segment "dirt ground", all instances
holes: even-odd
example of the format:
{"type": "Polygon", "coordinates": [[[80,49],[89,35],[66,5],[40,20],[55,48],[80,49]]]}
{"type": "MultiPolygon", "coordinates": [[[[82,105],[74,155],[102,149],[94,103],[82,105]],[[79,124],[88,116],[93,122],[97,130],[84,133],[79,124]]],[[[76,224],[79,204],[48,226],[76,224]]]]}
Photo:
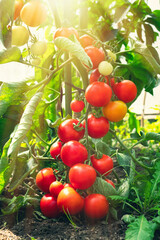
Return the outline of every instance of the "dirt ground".
{"type": "Polygon", "coordinates": [[[25,218],[18,223],[12,226],[11,222],[8,218],[9,225],[5,226],[5,222],[8,219],[1,219],[0,240],[16,240],[20,239],[31,240],[53,240],[51,239],[58,240],[97,240],[121,240],[125,238],[124,234],[126,227],[125,223],[120,220],[113,223],[107,224],[104,220],[96,223],[91,223],[85,222],[80,222],[76,223],[78,227],[75,227],[64,217],[57,220],[51,219],[47,219],[39,221],[34,217],[32,218],[25,218]]]}

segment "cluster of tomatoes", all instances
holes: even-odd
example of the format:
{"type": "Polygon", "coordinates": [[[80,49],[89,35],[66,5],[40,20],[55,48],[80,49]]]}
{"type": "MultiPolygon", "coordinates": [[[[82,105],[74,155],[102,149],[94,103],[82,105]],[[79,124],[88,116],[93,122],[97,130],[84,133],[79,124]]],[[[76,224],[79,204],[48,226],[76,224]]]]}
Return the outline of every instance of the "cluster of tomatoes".
{"type": "Polygon", "coordinates": [[[41,61],[40,57],[38,56],[41,56],[46,52],[47,48],[47,42],[43,40],[41,41],[34,39],[31,35],[28,27],[37,27],[44,23],[47,17],[47,12],[46,8],[42,2],[38,0],[32,0],[24,4],[24,0],[17,0],[15,1],[14,12],[14,16],[13,18],[15,22],[14,23],[12,27],[12,39],[11,44],[14,46],[18,46],[18,47],[22,46],[27,43],[28,43],[30,36],[32,37],[31,41],[32,43],[30,47],[29,46],[29,50],[32,56],[31,59],[31,64],[35,65],[39,65],[41,61]]]}
{"type": "MultiPolygon", "coordinates": [[[[40,202],[40,208],[43,214],[48,217],[57,217],[61,213],[66,213],[70,215],[75,215],[83,211],[87,217],[93,219],[101,219],[107,215],[109,208],[109,203],[105,196],[101,194],[94,193],[90,194],[87,190],[93,185],[97,177],[97,173],[105,177],[110,174],[113,168],[113,160],[108,156],[104,154],[99,158],[96,157],[96,155],[91,155],[88,162],[88,152],[86,148],[80,141],[84,136],[85,131],[82,124],[76,119],[68,119],[61,123],[58,128],[58,134],[59,140],[52,145],[50,149],[50,153],[52,157],[58,161],[62,161],[65,166],[69,168],[68,175],[69,182],[62,184],[61,179],[57,181],[54,173],[52,168],[45,168],[39,171],[36,177],[36,184],[40,190],[46,193],[42,198],[40,202]]],[[[110,180],[106,178],[105,180],[109,183],[114,187],[114,183],[110,180]]]]}

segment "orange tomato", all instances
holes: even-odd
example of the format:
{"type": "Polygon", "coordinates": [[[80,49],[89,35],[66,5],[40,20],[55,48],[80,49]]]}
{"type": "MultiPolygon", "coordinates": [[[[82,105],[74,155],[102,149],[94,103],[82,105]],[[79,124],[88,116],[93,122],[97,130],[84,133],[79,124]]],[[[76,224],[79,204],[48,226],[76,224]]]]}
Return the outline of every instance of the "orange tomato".
{"type": "Polygon", "coordinates": [[[93,45],[95,41],[92,37],[86,34],[82,35],[79,39],[81,44],[83,48],[93,45]]]}
{"type": "Polygon", "coordinates": [[[127,105],[122,101],[110,101],[109,103],[102,108],[103,113],[104,117],[108,119],[109,121],[114,122],[118,122],[122,120],[126,114],[127,112],[127,105]]]}
{"type": "Polygon", "coordinates": [[[20,16],[20,12],[24,4],[23,0],[17,0],[15,1],[14,10],[14,20],[15,20],[20,16]]]}
{"type": "Polygon", "coordinates": [[[31,27],[36,27],[42,24],[46,19],[47,15],[47,11],[44,5],[38,0],[32,0],[24,5],[22,9],[21,8],[20,16],[23,22],[27,25],[31,27]]]}

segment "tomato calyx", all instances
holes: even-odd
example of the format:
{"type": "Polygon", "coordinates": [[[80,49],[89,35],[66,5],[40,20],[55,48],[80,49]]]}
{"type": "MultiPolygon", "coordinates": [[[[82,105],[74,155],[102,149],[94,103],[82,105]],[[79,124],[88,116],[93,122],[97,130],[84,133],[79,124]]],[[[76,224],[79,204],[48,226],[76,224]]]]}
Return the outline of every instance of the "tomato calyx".
{"type": "Polygon", "coordinates": [[[103,157],[103,153],[97,150],[95,154],[94,155],[94,156],[97,160],[102,158],[103,157]]]}
{"type": "Polygon", "coordinates": [[[78,132],[82,131],[84,129],[83,125],[81,128],[80,125],[81,122],[80,122],[77,124],[73,123],[73,128],[78,132]]]}

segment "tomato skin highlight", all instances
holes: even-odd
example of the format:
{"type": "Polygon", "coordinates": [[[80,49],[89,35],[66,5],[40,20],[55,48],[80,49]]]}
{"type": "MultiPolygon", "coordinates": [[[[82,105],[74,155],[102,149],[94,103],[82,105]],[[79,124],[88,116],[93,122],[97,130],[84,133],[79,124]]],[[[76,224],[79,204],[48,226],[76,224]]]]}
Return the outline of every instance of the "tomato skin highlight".
{"type": "Polygon", "coordinates": [[[66,188],[62,189],[58,196],[57,201],[58,209],[59,207],[60,211],[68,213],[71,215],[75,215],[81,212],[84,206],[84,200],[79,193],[78,193],[71,187],[64,187],[66,188]]]}
{"type": "MultiPolygon", "coordinates": [[[[79,141],[82,137],[83,138],[85,130],[83,129],[79,131],[76,131],[74,128],[74,124],[76,125],[80,122],[76,119],[69,119],[67,120],[66,120],[59,125],[58,130],[58,136],[61,141],[65,143],[66,142],[73,140],[79,141]]],[[[83,127],[82,123],[81,125],[80,123],[80,128],[83,127]]]]}
{"type": "Polygon", "coordinates": [[[85,97],[87,101],[88,102],[93,106],[98,107],[102,107],[109,103],[110,100],[112,96],[112,90],[109,85],[103,82],[94,82],[91,84],[89,84],[85,92],[85,97]]]}
{"type": "Polygon", "coordinates": [[[58,37],[64,37],[68,38],[72,35],[75,35],[77,39],[79,39],[79,35],[77,31],[77,30],[72,27],[67,28],[63,27],[62,28],[58,28],[55,32],[54,36],[54,40],[58,37]]]}
{"type": "Polygon", "coordinates": [[[21,10],[20,15],[21,18],[23,22],[27,25],[31,27],[36,27],[42,24],[46,19],[47,15],[47,11],[44,4],[37,0],[31,0],[25,4],[21,10]]]}
{"type": "Polygon", "coordinates": [[[110,101],[107,105],[102,108],[103,113],[104,117],[108,119],[109,121],[113,122],[117,122],[122,120],[125,116],[127,112],[127,105],[122,101],[110,101]]]}
{"type": "Polygon", "coordinates": [[[57,205],[57,199],[50,194],[46,194],[41,198],[40,203],[40,207],[41,211],[43,214],[45,216],[49,218],[56,218],[60,213],[59,209],[57,205]]]}
{"type": "Polygon", "coordinates": [[[56,198],[57,198],[60,192],[64,187],[62,183],[58,181],[55,181],[51,183],[49,189],[50,194],[56,198]]]}
{"type": "Polygon", "coordinates": [[[128,80],[123,80],[123,81],[115,83],[114,88],[113,86],[113,90],[115,94],[118,98],[120,100],[126,103],[133,101],[136,98],[137,94],[137,88],[136,86],[132,81],[128,80]]]}
{"type": "Polygon", "coordinates": [[[91,166],[86,164],[79,163],[70,168],[69,173],[69,179],[74,188],[83,190],[88,188],[92,186],[94,183],[96,179],[96,173],[95,169],[91,166]]]}
{"type": "Polygon", "coordinates": [[[94,38],[93,38],[90,36],[86,34],[82,35],[79,39],[79,40],[83,48],[90,46],[92,46],[93,45],[95,41],[94,38]]]}
{"type": "Polygon", "coordinates": [[[113,162],[112,158],[111,158],[108,156],[104,154],[103,155],[100,159],[97,159],[93,154],[91,157],[91,161],[93,166],[100,174],[105,176],[109,175],[112,171],[113,167],[113,162]]]}
{"type": "Polygon", "coordinates": [[[88,154],[87,150],[84,145],[83,145],[77,141],[73,140],[71,141],[69,141],[63,145],[61,152],[61,158],[64,164],[70,167],[78,163],[83,163],[86,159],[87,161],[88,154]]]}
{"type": "Polygon", "coordinates": [[[52,158],[56,159],[56,156],[59,160],[60,158],[60,154],[62,146],[62,144],[59,140],[58,142],[53,143],[50,149],[50,154],[52,157],[52,158]]]}
{"type": "Polygon", "coordinates": [[[85,51],[90,58],[93,64],[93,69],[98,68],[99,63],[105,60],[105,55],[103,51],[103,50],[100,49],[96,47],[92,46],[87,46],[89,47],[84,48],[85,51]]]}
{"type": "Polygon", "coordinates": [[[84,212],[87,217],[91,219],[95,219],[96,220],[104,218],[107,214],[109,210],[109,203],[105,196],[101,194],[91,194],[87,196],[84,201],[84,212]]]}
{"type": "MultiPolygon", "coordinates": [[[[101,138],[105,136],[108,133],[109,129],[109,125],[110,127],[108,120],[104,117],[103,116],[96,118],[93,114],[89,114],[88,117],[88,135],[93,138],[101,138]]],[[[85,125],[85,122],[84,123],[85,125]]]]}
{"type": "Polygon", "coordinates": [[[37,173],[36,178],[36,184],[40,190],[46,193],[49,193],[49,188],[51,183],[57,180],[56,179],[56,178],[53,172],[53,169],[51,168],[45,168],[41,170],[37,173]]]}
{"type": "Polygon", "coordinates": [[[80,112],[84,109],[85,105],[83,101],[81,99],[80,101],[75,99],[71,101],[70,106],[72,111],[76,112],[80,112]]]}

